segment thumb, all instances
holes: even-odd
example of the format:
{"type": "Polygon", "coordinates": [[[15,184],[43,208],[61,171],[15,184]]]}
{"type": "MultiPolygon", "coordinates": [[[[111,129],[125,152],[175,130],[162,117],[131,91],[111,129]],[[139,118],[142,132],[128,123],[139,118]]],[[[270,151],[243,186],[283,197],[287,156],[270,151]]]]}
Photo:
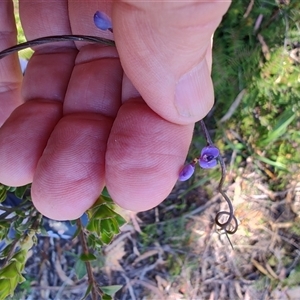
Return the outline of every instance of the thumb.
{"type": "Polygon", "coordinates": [[[125,72],[148,105],[160,116],[171,122],[181,124],[193,123],[203,118],[212,107],[214,98],[213,88],[210,75],[211,63],[211,38],[231,2],[215,1],[200,2],[196,0],[187,3],[162,1],[133,2],[124,0],[115,2],[113,8],[113,24],[116,43],[123,67],[125,72]]]}

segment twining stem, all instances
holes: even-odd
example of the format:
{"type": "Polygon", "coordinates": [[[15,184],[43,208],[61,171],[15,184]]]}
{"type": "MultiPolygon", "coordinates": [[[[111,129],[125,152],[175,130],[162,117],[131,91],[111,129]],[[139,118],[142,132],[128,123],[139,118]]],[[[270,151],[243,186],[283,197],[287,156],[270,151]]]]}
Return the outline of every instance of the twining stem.
{"type": "Polygon", "coordinates": [[[38,38],[33,40],[24,42],[6,49],[0,52],[0,59],[8,55],[21,50],[32,47],[44,44],[56,42],[68,41],[89,42],[93,43],[97,43],[108,46],[115,46],[115,42],[112,40],[99,37],[83,35],[56,35],[54,36],[50,36],[38,38]]]}
{"type": "MultiPolygon", "coordinates": [[[[215,223],[228,234],[233,234],[237,231],[238,227],[238,223],[236,218],[234,214],[233,206],[231,201],[228,197],[225,191],[223,191],[223,185],[225,180],[226,174],[226,169],[225,164],[221,156],[219,154],[218,158],[221,168],[221,178],[218,186],[218,190],[226,202],[228,206],[229,210],[229,212],[225,211],[222,211],[218,212],[215,218],[215,223]],[[220,217],[224,215],[228,215],[229,216],[227,220],[223,223],[219,222],[220,217]],[[228,226],[230,225],[233,220],[235,224],[234,223],[233,229],[229,229],[228,226]]],[[[205,124],[203,120],[200,121],[201,128],[205,137],[208,146],[214,146],[214,145],[207,129],[205,124]]],[[[228,239],[231,245],[232,247],[232,245],[229,239],[228,239]]]]}
{"type": "Polygon", "coordinates": [[[234,229],[231,230],[227,229],[226,230],[227,233],[232,234],[236,232],[238,228],[238,224],[234,214],[233,206],[231,201],[228,197],[225,191],[222,190],[226,174],[226,169],[225,164],[222,157],[219,155],[218,159],[220,163],[221,167],[221,171],[222,173],[218,189],[220,193],[223,197],[227,203],[229,208],[229,214],[227,212],[220,212],[216,215],[216,224],[222,228],[222,229],[228,226],[233,220],[235,223],[234,229]],[[218,221],[218,216],[219,218],[220,214],[221,213],[222,215],[227,214],[230,216],[229,217],[225,223],[223,223],[223,224],[218,221]]]}
{"type": "Polygon", "coordinates": [[[200,122],[201,128],[204,134],[206,141],[208,145],[208,146],[212,146],[214,145],[207,129],[205,124],[203,120],[200,120],[200,122]]]}

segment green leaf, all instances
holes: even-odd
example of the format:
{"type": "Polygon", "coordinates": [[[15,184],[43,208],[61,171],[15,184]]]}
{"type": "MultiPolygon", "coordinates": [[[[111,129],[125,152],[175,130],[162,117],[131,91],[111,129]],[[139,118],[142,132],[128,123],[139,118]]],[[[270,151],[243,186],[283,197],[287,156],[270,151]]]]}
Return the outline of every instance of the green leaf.
{"type": "Polygon", "coordinates": [[[0,230],[1,230],[5,229],[10,228],[11,224],[12,223],[6,222],[2,222],[4,223],[0,223],[0,230]]]}
{"type": "Polygon", "coordinates": [[[100,205],[102,206],[98,207],[93,216],[93,218],[102,219],[100,220],[114,217],[116,213],[106,205],[100,205]]]}
{"type": "Polygon", "coordinates": [[[96,225],[97,220],[93,219],[91,219],[88,224],[87,223],[86,229],[92,232],[95,232],[97,227],[97,223],[96,225]]]}
{"type": "Polygon", "coordinates": [[[100,287],[103,292],[110,296],[112,296],[117,292],[124,286],[120,285],[113,285],[111,286],[106,286],[100,287]]]}
{"type": "Polygon", "coordinates": [[[25,282],[25,278],[19,273],[19,269],[16,262],[11,262],[11,263],[0,271],[0,288],[1,286],[0,293],[0,300],[5,299],[9,295],[13,295],[14,291],[19,283],[25,282]]]}
{"type": "Polygon", "coordinates": [[[43,225],[40,225],[39,228],[40,233],[43,235],[48,236],[48,232],[47,231],[43,225]]]}
{"type": "Polygon", "coordinates": [[[108,192],[106,187],[104,187],[104,189],[102,191],[101,196],[103,196],[107,198],[111,199],[111,198],[108,192]]]}
{"type": "Polygon", "coordinates": [[[85,276],[86,276],[87,272],[86,270],[86,266],[85,264],[82,260],[78,259],[76,262],[74,267],[77,278],[80,280],[85,276]]]}
{"type": "Polygon", "coordinates": [[[23,199],[25,193],[28,188],[29,185],[24,185],[26,186],[17,187],[15,191],[15,194],[18,198],[23,199]]]}
{"type": "Polygon", "coordinates": [[[16,191],[16,187],[7,187],[7,190],[10,192],[15,192],[16,191]]]}
{"type": "Polygon", "coordinates": [[[0,191],[0,203],[2,203],[6,198],[7,191],[3,188],[1,186],[0,191]]]}
{"type": "Polygon", "coordinates": [[[101,237],[101,241],[105,244],[109,244],[112,240],[114,236],[113,234],[110,234],[104,231],[103,233],[102,231],[101,237]]]}
{"type": "Polygon", "coordinates": [[[278,139],[285,133],[287,132],[287,127],[292,123],[296,116],[293,112],[287,111],[287,112],[283,114],[281,118],[280,118],[275,126],[273,131],[270,131],[266,139],[262,140],[259,144],[261,147],[266,146],[270,144],[275,142],[278,139]]]}
{"type": "Polygon", "coordinates": [[[112,218],[111,220],[113,227],[113,233],[116,235],[120,233],[120,230],[119,225],[115,218],[112,218]]]}
{"type": "Polygon", "coordinates": [[[111,234],[113,235],[115,231],[113,220],[114,219],[103,219],[105,220],[101,220],[101,233],[105,231],[107,234],[111,234]]]}
{"type": "Polygon", "coordinates": [[[1,288],[0,291],[0,300],[5,300],[8,296],[9,295],[13,296],[13,292],[11,292],[11,287],[7,284],[3,283],[1,279],[0,281],[1,288]]]}
{"type": "Polygon", "coordinates": [[[80,259],[84,262],[92,261],[97,259],[95,255],[91,253],[87,253],[87,254],[84,253],[80,255],[80,259]]]}
{"type": "Polygon", "coordinates": [[[0,279],[12,279],[18,277],[20,275],[20,271],[15,262],[12,262],[9,264],[0,271],[0,279]]]}
{"type": "Polygon", "coordinates": [[[114,203],[112,199],[108,194],[108,196],[104,195],[101,195],[100,197],[103,202],[104,203],[110,205],[114,205],[114,203]]]}
{"type": "Polygon", "coordinates": [[[87,212],[89,216],[95,211],[95,209],[102,205],[113,205],[114,203],[112,199],[111,200],[110,196],[102,195],[101,194],[93,205],[87,212]]]}
{"type": "Polygon", "coordinates": [[[257,155],[256,157],[263,162],[283,170],[288,171],[285,164],[283,164],[279,162],[273,161],[267,158],[260,156],[257,155]]]}
{"type": "Polygon", "coordinates": [[[112,300],[112,297],[109,295],[106,294],[102,295],[102,300],[112,300]]]}
{"type": "Polygon", "coordinates": [[[93,205],[88,211],[94,211],[95,208],[97,208],[102,205],[105,204],[106,201],[105,200],[103,196],[102,198],[101,194],[93,205]]]}
{"type": "Polygon", "coordinates": [[[120,227],[127,223],[126,221],[121,215],[117,214],[116,214],[114,218],[118,224],[119,228],[120,227]]]}
{"type": "Polygon", "coordinates": [[[21,275],[20,274],[18,284],[20,284],[26,281],[26,278],[21,275]]]}
{"type": "Polygon", "coordinates": [[[82,299],[80,300],[83,300],[87,299],[87,298],[90,293],[92,289],[92,284],[89,284],[89,285],[82,299]]]}
{"type": "Polygon", "coordinates": [[[80,233],[81,231],[81,227],[77,227],[77,228],[73,236],[72,235],[72,240],[76,238],[80,233]]]}
{"type": "Polygon", "coordinates": [[[101,248],[103,244],[99,236],[100,235],[95,236],[95,234],[90,233],[87,238],[88,246],[95,250],[100,251],[101,248]]]}

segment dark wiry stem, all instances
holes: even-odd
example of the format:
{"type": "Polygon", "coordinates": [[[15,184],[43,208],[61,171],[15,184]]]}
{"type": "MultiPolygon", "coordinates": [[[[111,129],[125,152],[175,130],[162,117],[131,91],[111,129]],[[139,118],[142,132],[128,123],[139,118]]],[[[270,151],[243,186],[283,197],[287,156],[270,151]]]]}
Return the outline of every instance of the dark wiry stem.
{"type": "MultiPolygon", "coordinates": [[[[225,164],[221,156],[219,154],[218,158],[221,168],[221,178],[218,186],[218,190],[228,205],[229,211],[222,211],[218,212],[215,218],[215,223],[228,234],[233,234],[237,231],[238,227],[238,223],[236,218],[234,215],[233,206],[231,201],[228,197],[225,191],[223,191],[223,185],[225,180],[226,174],[226,169],[225,164]],[[227,220],[223,223],[222,224],[219,220],[223,215],[227,215],[229,216],[227,220]],[[232,220],[236,224],[232,225],[232,220]],[[231,226],[231,228],[227,227],[231,226]]],[[[214,146],[214,145],[207,129],[203,120],[201,120],[200,123],[203,132],[208,146],[214,146]]],[[[227,235],[228,239],[232,248],[234,247],[232,245],[227,235]]]]}
{"type": "Polygon", "coordinates": [[[201,128],[204,134],[206,141],[208,145],[208,146],[212,146],[213,144],[212,140],[207,129],[205,124],[203,120],[200,120],[200,122],[201,128]]]}
{"type": "Polygon", "coordinates": [[[6,49],[0,52],[0,59],[8,55],[21,50],[35,46],[49,43],[67,41],[76,41],[97,43],[102,44],[108,46],[115,46],[115,42],[111,40],[103,38],[93,36],[79,35],[60,35],[58,36],[50,36],[38,38],[33,40],[24,42],[6,49]]]}
{"type": "Polygon", "coordinates": [[[229,208],[229,213],[224,211],[218,212],[215,220],[217,225],[221,227],[222,229],[226,229],[227,234],[232,234],[236,232],[238,228],[238,224],[236,219],[234,215],[232,202],[231,201],[228,197],[226,193],[222,190],[226,174],[226,171],[225,164],[222,157],[220,156],[218,157],[219,163],[220,161],[222,175],[220,181],[218,188],[219,191],[227,203],[229,208]],[[225,223],[220,223],[218,220],[220,216],[228,213],[229,217],[225,223]],[[234,229],[230,230],[226,228],[232,221],[232,219],[235,223],[234,229]]]}

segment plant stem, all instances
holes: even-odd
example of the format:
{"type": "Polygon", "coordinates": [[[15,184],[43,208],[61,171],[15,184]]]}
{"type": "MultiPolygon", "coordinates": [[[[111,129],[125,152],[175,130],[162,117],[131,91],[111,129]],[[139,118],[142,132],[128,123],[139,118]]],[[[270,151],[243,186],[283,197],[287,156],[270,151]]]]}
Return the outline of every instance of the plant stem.
{"type": "MultiPolygon", "coordinates": [[[[224,190],[223,192],[223,186],[226,176],[226,166],[220,154],[218,157],[218,161],[220,162],[221,170],[221,176],[220,181],[218,186],[218,190],[226,202],[228,206],[229,210],[229,212],[225,211],[221,211],[217,213],[215,218],[215,222],[220,228],[224,230],[228,238],[228,234],[233,234],[237,231],[238,227],[238,223],[236,217],[234,216],[234,212],[232,203],[224,190]],[[228,215],[229,216],[227,220],[223,223],[219,222],[220,217],[224,215],[228,215]],[[229,224],[230,226],[233,220],[235,224],[234,223],[233,229],[228,228],[229,224]]],[[[203,120],[200,121],[201,128],[205,137],[208,146],[214,146],[214,143],[213,143],[205,124],[203,120]]],[[[232,245],[230,241],[231,247],[232,245]]]]}
{"type": "Polygon", "coordinates": [[[67,41],[73,41],[98,43],[103,45],[110,46],[115,46],[115,42],[111,40],[103,38],[93,36],[81,35],[58,35],[56,36],[50,36],[38,38],[33,40],[24,42],[6,49],[0,52],[0,59],[8,55],[21,50],[35,46],[49,43],[67,41]]]}
{"type": "MultiPolygon", "coordinates": [[[[99,288],[96,283],[95,280],[91,265],[89,261],[86,261],[85,263],[87,271],[89,284],[92,286],[91,292],[91,296],[93,300],[97,300],[98,299],[98,295],[100,295],[100,298],[103,294],[103,293],[99,288]]],[[[80,230],[79,235],[80,242],[82,246],[83,250],[83,253],[87,255],[89,254],[89,251],[82,224],[80,219],[77,219],[76,222],[77,225],[80,230]]]]}
{"type": "Polygon", "coordinates": [[[201,129],[202,129],[204,135],[208,146],[213,146],[213,143],[208,131],[205,124],[203,120],[200,120],[201,129]]]}

